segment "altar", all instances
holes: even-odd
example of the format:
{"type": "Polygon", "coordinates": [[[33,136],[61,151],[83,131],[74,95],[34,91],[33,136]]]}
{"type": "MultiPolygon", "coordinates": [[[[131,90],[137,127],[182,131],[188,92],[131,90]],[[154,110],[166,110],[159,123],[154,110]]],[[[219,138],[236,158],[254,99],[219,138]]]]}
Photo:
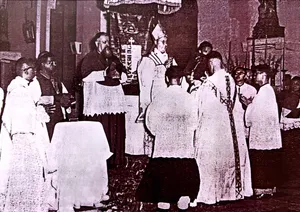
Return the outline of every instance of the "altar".
{"type": "Polygon", "coordinates": [[[287,117],[288,115],[291,111],[291,110],[284,108],[282,108],[282,110],[280,120],[280,124],[281,130],[286,131],[292,130],[295,129],[300,129],[300,118],[289,118],[287,117]]]}
{"type": "Polygon", "coordinates": [[[135,95],[125,95],[127,112],[126,112],[125,116],[126,128],[125,151],[126,154],[137,155],[143,155],[144,153],[143,139],[144,137],[144,130],[143,123],[136,123],[136,119],[138,115],[139,111],[139,97],[135,95]]]}
{"type": "Polygon", "coordinates": [[[74,211],[73,207],[78,209],[82,206],[97,207],[104,201],[108,199],[107,193],[108,191],[108,177],[106,160],[112,155],[106,136],[101,123],[98,122],[82,121],[76,122],[64,122],[58,123],[55,127],[48,153],[51,170],[57,170],[52,178],[52,186],[54,186],[57,191],[59,202],[59,211],[63,212],[74,211]]]}
{"type": "Polygon", "coordinates": [[[106,24],[101,28],[110,36],[110,46],[113,52],[120,60],[126,69],[127,81],[122,83],[122,87],[125,95],[125,128],[126,132],[125,145],[125,153],[135,155],[145,154],[144,149],[144,122],[137,123],[136,120],[139,114],[139,87],[137,69],[138,64],[141,58],[149,53],[154,44],[151,38],[151,33],[158,22],[163,25],[168,33],[168,54],[176,59],[176,62],[184,67],[188,62],[191,49],[196,48],[197,44],[197,29],[198,5],[196,0],[187,1],[177,0],[147,0],[143,1],[135,0],[131,1],[121,0],[97,0],[97,6],[101,11],[101,21],[106,24]],[[175,23],[181,19],[180,27],[176,24],[169,23],[175,23]],[[180,35],[180,42],[178,42],[178,35],[180,35]]]}

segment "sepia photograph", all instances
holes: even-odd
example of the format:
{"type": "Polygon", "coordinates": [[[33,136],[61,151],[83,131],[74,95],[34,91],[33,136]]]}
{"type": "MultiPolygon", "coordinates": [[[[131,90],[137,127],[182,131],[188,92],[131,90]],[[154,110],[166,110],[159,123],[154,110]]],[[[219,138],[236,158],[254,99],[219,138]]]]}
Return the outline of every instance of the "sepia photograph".
{"type": "Polygon", "coordinates": [[[0,0],[0,212],[295,212],[300,211],[300,70],[300,0],[0,0]]]}

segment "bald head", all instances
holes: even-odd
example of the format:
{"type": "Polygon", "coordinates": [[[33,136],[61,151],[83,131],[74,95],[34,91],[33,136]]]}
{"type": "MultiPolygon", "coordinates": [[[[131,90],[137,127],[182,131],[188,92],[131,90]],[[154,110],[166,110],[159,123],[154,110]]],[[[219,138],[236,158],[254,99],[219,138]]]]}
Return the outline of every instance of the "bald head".
{"type": "Polygon", "coordinates": [[[208,61],[210,69],[210,73],[207,74],[210,75],[211,75],[215,73],[215,71],[217,71],[221,69],[222,69],[222,57],[220,53],[216,51],[213,51],[208,55],[209,61],[208,61]]]}

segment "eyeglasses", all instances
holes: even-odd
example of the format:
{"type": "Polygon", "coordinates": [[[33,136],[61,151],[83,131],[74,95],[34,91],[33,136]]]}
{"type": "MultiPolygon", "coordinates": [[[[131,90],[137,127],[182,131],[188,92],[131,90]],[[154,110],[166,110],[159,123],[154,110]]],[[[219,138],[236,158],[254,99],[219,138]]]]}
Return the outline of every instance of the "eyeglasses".
{"type": "Polygon", "coordinates": [[[52,65],[56,65],[57,64],[56,61],[48,61],[47,64],[52,65]]]}
{"type": "Polygon", "coordinates": [[[30,69],[34,69],[35,68],[30,66],[28,67],[24,69],[23,68],[23,72],[30,70],[30,69]]]}

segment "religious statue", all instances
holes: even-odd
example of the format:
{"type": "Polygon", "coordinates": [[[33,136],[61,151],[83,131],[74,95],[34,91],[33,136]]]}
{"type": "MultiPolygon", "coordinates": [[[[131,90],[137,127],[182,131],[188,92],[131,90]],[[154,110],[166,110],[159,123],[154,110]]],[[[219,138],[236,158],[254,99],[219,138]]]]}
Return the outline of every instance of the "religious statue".
{"type": "Polygon", "coordinates": [[[260,4],[260,5],[258,8],[259,16],[258,25],[277,26],[279,24],[277,15],[276,10],[276,0],[259,0],[260,4]]]}
{"type": "Polygon", "coordinates": [[[277,14],[276,4],[276,0],[259,0],[260,4],[258,8],[259,17],[257,22],[254,28],[253,35],[254,38],[264,38],[269,37],[267,38],[274,37],[284,37],[284,28],[279,26],[279,22],[277,14]]]}

